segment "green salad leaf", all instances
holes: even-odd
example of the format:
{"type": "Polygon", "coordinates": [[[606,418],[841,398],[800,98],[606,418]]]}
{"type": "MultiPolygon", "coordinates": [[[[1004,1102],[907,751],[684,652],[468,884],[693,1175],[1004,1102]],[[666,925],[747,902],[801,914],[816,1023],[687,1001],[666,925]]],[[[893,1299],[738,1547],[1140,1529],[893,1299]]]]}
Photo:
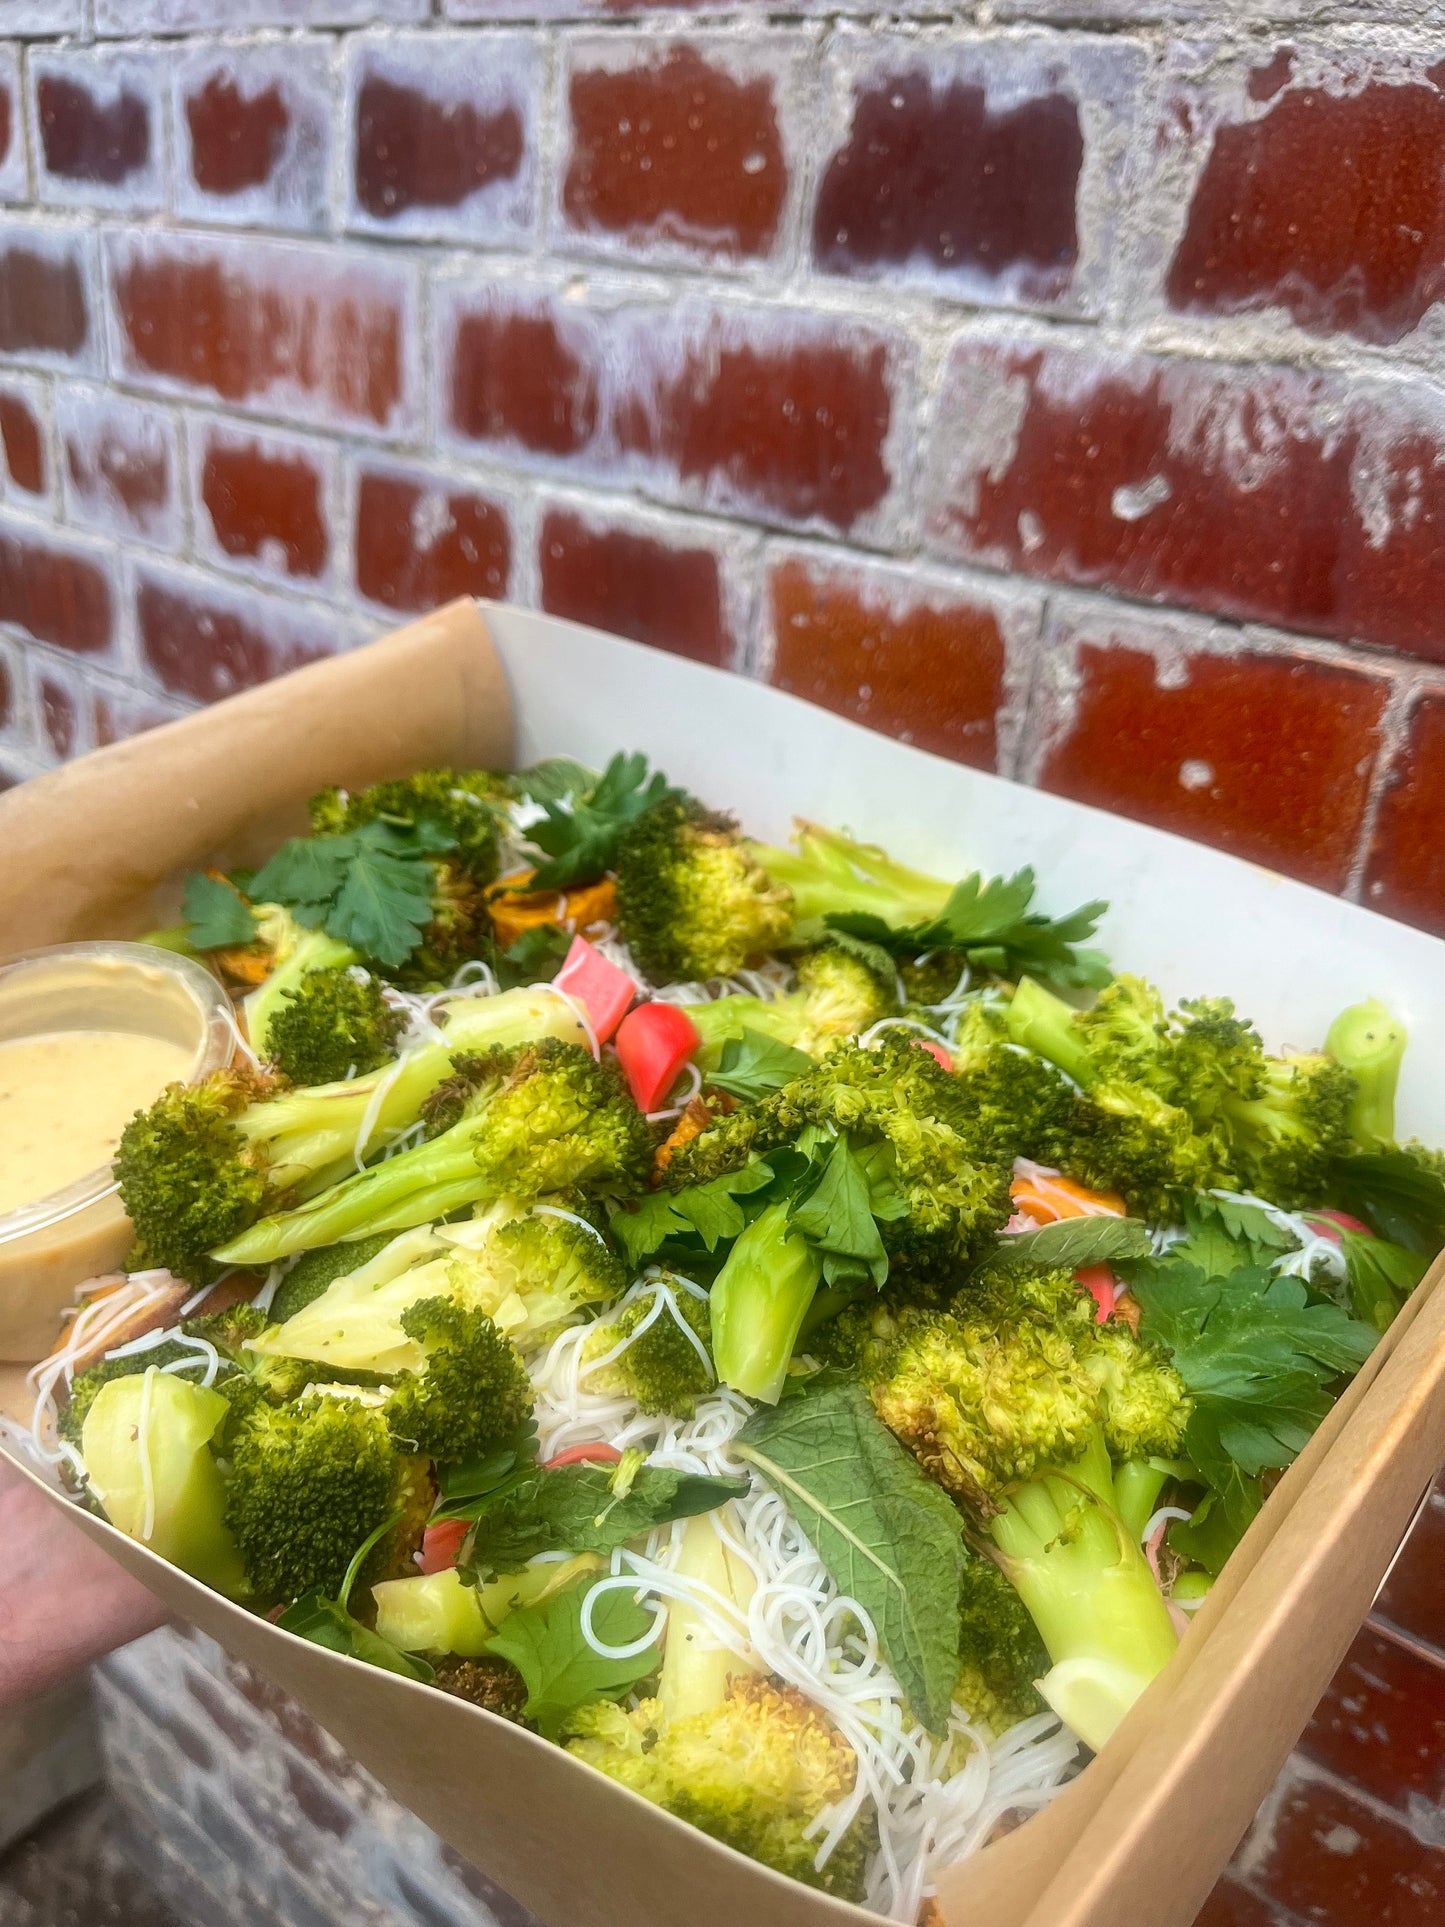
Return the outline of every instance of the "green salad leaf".
{"type": "Polygon", "coordinates": [[[814,1068],[813,1061],[805,1052],[749,1027],[744,1027],[739,1037],[729,1037],[723,1044],[719,1066],[704,1078],[707,1084],[747,1101],[753,1101],[770,1094],[814,1068]]]}
{"type": "Polygon", "coordinates": [[[1109,1215],[1067,1219],[1029,1231],[1003,1235],[978,1268],[981,1273],[1038,1266],[1068,1269],[1147,1257],[1152,1246],[1148,1227],[1139,1220],[1109,1215]]]}
{"type": "Polygon", "coordinates": [[[1430,1260],[1424,1255],[1382,1238],[1365,1235],[1341,1228],[1340,1237],[1347,1268],[1348,1291],[1352,1310],[1359,1321],[1383,1334],[1427,1271],[1430,1260]]]}
{"type": "Polygon", "coordinates": [[[527,890],[569,888],[598,880],[612,867],[623,835],[639,816],[668,797],[678,794],[659,771],[649,775],[647,760],[641,753],[617,754],[591,788],[580,791],[570,789],[555,797],[538,797],[547,815],[526,829],[525,836],[549,857],[524,884],[527,890]]]}
{"type": "Polygon", "coordinates": [[[417,948],[433,913],[435,878],[428,858],[454,848],[455,840],[448,831],[425,819],[409,826],[378,818],[346,833],[291,839],[274,854],[252,880],[256,900],[281,903],[306,927],[318,928],[385,966],[396,968],[417,948]]]}
{"type": "Polygon", "coordinates": [[[620,1209],[611,1219],[610,1229],[634,1266],[639,1264],[672,1237],[696,1236],[711,1253],[720,1242],[738,1237],[748,1219],[738,1200],[771,1185],[775,1173],[770,1165],[758,1159],[740,1170],[676,1192],[657,1191],[649,1194],[633,1209],[620,1209]]]}
{"type": "Polygon", "coordinates": [[[539,1554],[560,1550],[606,1554],[662,1524],[708,1512],[748,1492],[747,1479],[719,1479],[663,1467],[641,1466],[624,1495],[614,1490],[614,1467],[593,1462],[532,1470],[478,1500],[470,1515],[478,1521],[472,1549],[461,1565],[481,1582],[497,1574],[518,1571],[539,1554]]]}
{"type": "Polygon", "coordinates": [[[280,1627],[323,1647],[414,1680],[429,1682],[435,1678],[434,1668],[422,1658],[404,1652],[354,1618],[339,1602],[314,1592],[297,1599],[276,1621],[280,1627]]]}
{"type": "Polygon", "coordinates": [[[228,880],[196,871],[186,878],[182,907],[186,938],[194,950],[206,950],[248,944],[255,940],[257,920],[248,903],[228,880]]]}
{"type": "Polygon", "coordinates": [[[1357,1153],[1338,1159],[1333,1167],[1329,1194],[1332,1204],[1367,1223],[1380,1236],[1430,1259],[1445,1246],[1445,1173],[1409,1150],[1396,1148],[1380,1152],[1357,1153]]]}
{"type": "Polygon", "coordinates": [[[909,1452],[879,1420],[865,1391],[855,1382],[823,1376],[799,1395],[756,1411],[739,1436],[737,1450],[787,1502],[843,1594],[857,1600],[872,1617],[884,1653],[917,1717],[934,1733],[945,1732],[959,1667],[960,1601],[966,1553],[962,1517],[944,1491],[928,1479],[909,1452]]]}
{"type": "MultiPolygon", "coordinates": [[[[566,1715],[579,1706],[602,1700],[617,1700],[656,1669],[661,1658],[655,1641],[634,1655],[621,1659],[605,1659],[583,1638],[582,1607],[596,1579],[586,1578],[548,1599],[510,1613],[486,1645],[486,1651],[513,1664],[521,1674],[529,1694],[523,1711],[547,1738],[557,1738],[566,1715]]],[[[655,1623],[655,1616],[621,1588],[602,1593],[594,1605],[591,1624],[601,1644],[623,1648],[641,1639],[655,1623]]]]}

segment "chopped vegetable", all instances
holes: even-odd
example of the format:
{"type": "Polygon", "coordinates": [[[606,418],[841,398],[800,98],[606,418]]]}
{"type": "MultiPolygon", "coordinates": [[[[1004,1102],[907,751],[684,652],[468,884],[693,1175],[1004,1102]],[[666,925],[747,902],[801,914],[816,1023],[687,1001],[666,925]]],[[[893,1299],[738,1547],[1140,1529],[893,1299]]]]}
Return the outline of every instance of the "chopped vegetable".
{"type": "Polygon", "coordinates": [[[698,1028],[684,1009],[667,1003],[651,1002],[639,1006],[624,1017],[616,1037],[617,1056],[639,1109],[646,1113],[657,1110],[700,1044],[698,1028]]]}

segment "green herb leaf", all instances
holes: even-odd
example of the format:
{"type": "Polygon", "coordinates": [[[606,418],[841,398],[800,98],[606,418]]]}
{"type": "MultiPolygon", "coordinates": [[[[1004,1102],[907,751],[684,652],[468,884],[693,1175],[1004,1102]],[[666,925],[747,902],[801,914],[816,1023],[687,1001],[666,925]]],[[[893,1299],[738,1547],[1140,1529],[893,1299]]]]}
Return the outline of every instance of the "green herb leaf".
{"type": "Polygon", "coordinates": [[[530,1474],[537,1460],[538,1444],[535,1421],[529,1417],[523,1423],[512,1441],[477,1460],[438,1469],[440,1501],[433,1519],[472,1519],[501,1493],[518,1484],[530,1474]]]}
{"type": "Polygon", "coordinates": [[[709,1252],[740,1234],[748,1219],[736,1199],[762,1190],[773,1182],[774,1172],[769,1164],[756,1159],[741,1170],[677,1192],[652,1192],[634,1210],[622,1209],[612,1217],[610,1228],[634,1267],[670,1239],[679,1236],[700,1238],[709,1252]]]}
{"type": "Polygon", "coordinates": [[[193,949],[204,950],[248,944],[256,938],[256,918],[250,907],[229,881],[197,872],[188,876],[184,890],[182,912],[186,927],[186,938],[193,949]]]}
{"type": "Polygon", "coordinates": [[[1341,1228],[1340,1237],[1346,1262],[1350,1303],[1357,1319],[1381,1333],[1387,1331],[1395,1316],[1423,1277],[1430,1264],[1428,1257],[1382,1238],[1369,1236],[1341,1228]]]}
{"type": "Polygon", "coordinates": [[[594,787],[579,794],[574,791],[554,800],[542,799],[547,816],[525,830],[526,837],[552,859],[538,867],[525,886],[526,890],[568,888],[598,880],[612,867],[622,835],[642,813],[676,792],[660,772],[648,775],[647,759],[640,753],[615,755],[594,787]]]}
{"type": "Polygon", "coordinates": [[[1379,1236],[1431,1259],[1445,1246],[1445,1175],[1422,1163],[1405,1151],[1397,1149],[1375,1153],[1357,1153],[1337,1160],[1331,1172],[1330,1203],[1367,1223],[1379,1236]]]}
{"type": "Polygon", "coordinates": [[[977,1270],[991,1272],[1037,1266],[1070,1269],[1147,1257],[1151,1249],[1150,1230],[1139,1220],[1106,1215],[1061,1220],[1034,1230],[1001,1236],[977,1270]]]}
{"type": "Polygon", "coordinates": [[[704,1078],[706,1083],[742,1099],[752,1101],[772,1093],[814,1068],[813,1061],[806,1053],[750,1027],[744,1027],[739,1037],[730,1037],[724,1042],[719,1067],[704,1078]]]}
{"type": "Polygon", "coordinates": [[[1297,1241],[1290,1232],[1278,1226],[1261,1206],[1199,1194],[1190,1199],[1184,1211],[1188,1239],[1171,1249],[1171,1257],[1185,1256],[1213,1275],[1225,1275],[1237,1266],[1268,1265],[1281,1254],[1297,1247],[1297,1241]]]}
{"type": "Polygon", "coordinates": [[[1188,1521],[1171,1521],[1166,1538],[1169,1548],[1217,1577],[1264,1503],[1261,1480],[1244,1475],[1238,1467],[1230,1464],[1222,1477],[1221,1489],[1207,1492],[1188,1521]]]}
{"type": "Polygon", "coordinates": [[[586,1463],[531,1471],[477,1502],[474,1544],[462,1567],[481,1583],[497,1574],[518,1571],[540,1553],[555,1551],[608,1553],[660,1525],[714,1510],[729,1500],[743,1497],[749,1488],[747,1479],[719,1479],[661,1467],[639,1467],[626,1495],[618,1498],[613,1488],[614,1467],[586,1463]]]}
{"type": "Polygon", "coordinates": [[[1226,1278],[1210,1278],[1196,1266],[1168,1260],[1134,1268],[1132,1288],[1142,1307],[1141,1332],[1166,1346],[1196,1403],[1185,1440],[1188,1454],[1217,1491],[1227,1479],[1231,1462],[1249,1476],[1290,1464],[1331,1407],[1330,1380],[1357,1370],[1372,1350],[1378,1335],[1333,1304],[1311,1304],[1304,1282],[1259,1268],[1238,1269],[1226,1278]]]}
{"type": "Polygon", "coordinates": [[[959,1664],[960,1601],[965,1555],[962,1516],[881,1421],[863,1389],[849,1380],[815,1381],[803,1395],[757,1411],[739,1435],[738,1452],[784,1497],[843,1594],[856,1599],[872,1617],[884,1653],[917,1717],[934,1733],[945,1732],[959,1664]]]}
{"type": "MultiPolygon", "coordinates": [[[[877,1228],[868,1171],[843,1137],[834,1143],[811,1190],[789,1208],[789,1224],[823,1255],[825,1281],[831,1285],[864,1272],[880,1290],[888,1277],[889,1261],[877,1228]]],[[[898,1195],[895,1188],[888,1203],[898,1195]]]]}
{"type": "Polygon", "coordinates": [[[570,759],[558,757],[542,760],[512,777],[512,786],[516,793],[538,804],[558,802],[577,794],[585,794],[600,781],[596,772],[570,759]]]}
{"type": "Polygon", "coordinates": [[[252,882],[258,900],[282,903],[307,927],[319,928],[384,966],[396,968],[417,948],[433,913],[435,878],[429,858],[455,846],[450,833],[428,820],[408,825],[380,818],[343,834],[293,839],[281,847],[252,882]]]}
{"type": "Polygon", "coordinates": [[[435,1678],[434,1670],[424,1659],[405,1653],[352,1617],[339,1603],[314,1592],[297,1599],[276,1621],[280,1627],[323,1647],[414,1680],[429,1682],[435,1678]]]}
{"type": "Polygon", "coordinates": [[[1026,973],[1063,987],[1101,987],[1111,976],[1109,963],[1098,950],[1077,947],[1093,933],[1107,905],[1095,900],[1056,920],[1030,910],[1036,888],[1033,870],[1027,867],[1010,878],[985,879],[975,872],[956,885],[939,918],[894,930],[877,916],[852,913],[827,915],[825,922],[831,930],[875,945],[895,956],[913,957],[930,950],[957,950],[975,965],[1013,978],[1026,973]]]}
{"type": "MultiPolygon", "coordinates": [[[[655,1643],[626,1659],[605,1659],[586,1642],[581,1629],[582,1606],[595,1580],[585,1579],[537,1605],[512,1611],[486,1645],[486,1651],[511,1662],[521,1673],[529,1694],[523,1713],[536,1721],[544,1737],[556,1739],[566,1715],[579,1706],[602,1700],[617,1700],[658,1667],[660,1656],[655,1643]]],[[[621,1588],[600,1594],[592,1613],[592,1628],[602,1644],[617,1647],[639,1641],[655,1621],[652,1613],[621,1588]]]]}

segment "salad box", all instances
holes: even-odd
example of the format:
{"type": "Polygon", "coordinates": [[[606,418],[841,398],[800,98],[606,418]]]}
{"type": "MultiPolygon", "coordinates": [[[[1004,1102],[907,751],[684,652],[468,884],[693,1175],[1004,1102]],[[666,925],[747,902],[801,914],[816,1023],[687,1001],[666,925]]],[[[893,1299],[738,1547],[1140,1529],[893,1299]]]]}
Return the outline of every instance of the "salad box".
{"type": "MultiPolygon", "coordinates": [[[[950,875],[1035,868],[1043,907],[1056,911],[1088,896],[1110,901],[1098,939],[1119,966],[1150,976],[1170,999],[1203,991],[1235,997],[1272,1046],[1320,1037],[1340,1006],[1375,995],[1406,1023],[1411,1037],[1399,1099],[1400,1134],[1445,1143],[1445,944],[1339,900],[1183,840],[924,754],[761,686],[529,611],[461,601],[358,653],[322,663],[63,768],[0,798],[0,956],[89,937],[131,937],[175,912],[181,874],[205,861],[254,862],[304,823],[304,799],[324,782],[357,786],[426,765],[517,766],[558,754],[600,767],[619,745],[641,750],[702,797],[734,805],[751,833],[784,842],[794,815],[858,831],[909,863],[950,875]]],[[[1098,1757],[1037,1816],[941,1875],[936,1904],[951,1927],[1187,1927],[1349,1644],[1421,1495],[1445,1453],[1445,1263],[1437,1264],[1268,1501],[1168,1665],[1098,1757]]],[[[398,1798],[546,1921],[576,1927],[817,1926],[876,1917],[791,1882],[709,1839],[526,1730],[413,1682],[312,1645],[228,1602],[96,1518],[76,1510],[77,1525],[184,1617],[292,1694],[398,1798]]],[[[26,1419],[23,1365],[0,1366],[0,1406],[26,1419]]],[[[59,1506],[70,1502],[17,1461],[59,1506]]]]}

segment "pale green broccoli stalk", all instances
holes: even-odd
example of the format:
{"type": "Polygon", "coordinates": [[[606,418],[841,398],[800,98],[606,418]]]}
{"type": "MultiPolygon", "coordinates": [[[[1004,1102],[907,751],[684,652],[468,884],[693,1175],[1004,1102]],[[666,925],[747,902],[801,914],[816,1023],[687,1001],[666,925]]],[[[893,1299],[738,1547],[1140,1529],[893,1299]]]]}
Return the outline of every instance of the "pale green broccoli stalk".
{"type": "Polygon", "coordinates": [[[1373,999],[1345,1010],[1334,1021],[1326,1037],[1326,1051],[1356,1079],[1348,1114],[1348,1129],[1355,1146],[1368,1150],[1393,1144],[1395,1137],[1395,1099],[1408,1033],[1379,1000],[1373,999]]]}
{"type": "MultiPolygon", "coordinates": [[[[713,1837],[769,1867],[845,1900],[862,1900],[866,1859],[875,1839],[869,1821],[854,1822],[821,1869],[816,1866],[821,1838],[813,1825],[823,1811],[854,1791],[858,1764],[851,1747],[802,1693],[755,1676],[748,1658],[719,1652],[711,1638],[696,1636],[687,1606],[674,1606],[669,1615],[659,1693],[629,1711],[609,1701],[578,1708],[567,1718],[571,1753],[713,1837]]],[[[722,1548],[708,1518],[690,1521],[676,1570],[745,1608],[750,1576],[722,1548]]]]}
{"type": "Polygon", "coordinates": [[[1081,1456],[1055,1470],[1043,1470],[1010,1493],[987,1527],[1002,1569],[1025,1603],[1053,1663],[1038,1685],[1043,1698],[1087,1745],[1099,1751],[1153,1678],[1166,1666],[1178,1643],[1168,1609],[1141,1548],[1119,1518],[1110,1461],[1101,1432],[1095,1432],[1081,1456]]]}
{"type": "Polygon", "coordinates": [[[799,1334],[824,1272],[818,1251],[789,1226],[789,1205],[779,1203],[768,1206],[737,1238],[713,1286],[710,1299],[715,1363],[720,1381],[752,1399],[774,1404],[780,1395],[799,1334]]]}
{"type": "Polygon", "coordinates": [[[286,993],[272,1010],[266,1030],[265,1053],[276,1070],[297,1086],[321,1086],[376,1071],[394,1058],[398,1038],[406,1026],[406,1013],[386,1001],[378,980],[356,967],[313,970],[295,990],[286,993]]]}
{"type": "MultiPolygon", "coordinates": [[[[592,1194],[625,1197],[642,1190],[650,1167],[652,1147],[647,1127],[614,1065],[598,1063],[579,1047],[546,1038],[517,1050],[493,1052],[465,1072],[473,1088],[460,1119],[441,1135],[345,1180],[299,1208],[262,1220],[212,1254],[223,1263],[268,1264],[293,1252],[425,1223],[477,1202],[505,1197],[526,1200],[575,1188],[592,1194]]],[[[444,1116],[453,1092],[440,1091],[444,1116]]]]}
{"type": "Polygon", "coordinates": [[[625,1266],[579,1207],[587,1206],[584,1197],[571,1194],[555,1200],[543,1198],[529,1209],[506,1199],[477,1222],[448,1228],[456,1253],[451,1266],[455,1297],[488,1312],[520,1349],[542,1346],[585,1310],[620,1297],[630,1281],[625,1266]]]}
{"type": "Polygon", "coordinates": [[[435,1488],[425,1462],[398,1452],[376,1396],[311,1393],[296,1403],[282,1406],[259,1405],[231,1440],[231,1468],[224,1516],[241,1552],[252,1589],[262,1601],[288,1602],[312,1590],[336,1598],[357,1548],[388,1519],[402,1515],[370,1555],[365,1571],[366,1582],[415,1570],[410,1563],[435,1500],[435,1488]]]}
{"type": "Polygon", "coordinates": [[[839,1039],[856,1036],[878,1022],[899,1012],[896,981],[891,965],[885,973],[854,952],[835,944],[825,944],[798,959],[796,989],[776,999],[732,995],[687,1007],[703,1041],[695,1059],[704,1073],[718,1069],[725,1041],[751,1029],[819,1058],[839,1039]]]}
{"type": "Polygon", "coordinates": [[[419,1374],[405,1373],[385,1403],[385,1415],[398,1448],[451,1465],[475,1460],[513,1437],[532,1410],[532,1386],[517,1351],[486,1313],[442,1297],[424,1300],[408,1309],[400,1320],[403,1331],[420,1345],[426,1360],[419,1374]]]}
{"type": "Polygon", "coordinates": [[[586,1391],[632,1399],[645,1413],[691,1417],[698,1398],[712,1389],[717,1377],[707,1358],[711,1330],[709,1301],[694,1297],[683,1285],[673,1286],[664,1275],[611,1315],[596,1322],[581,1347],[581,1383],[586,1391]]]}
{"type": "Polygon", "coordinates": [[[753,843],[750,850],[755,862],[792,897],[792,942],[813,942],[826,933],[825,919],[830,915],[863,914],[875,916],[891,928],[906,928],[938,919],[947,906],[955,886],[899,864],[878,846],[860,843],[845,835],[802,823],[798,829],[796,851],[753,843]]]}
{"type": "Polygon", "coordinates": [[[617,854],[616,887],[619,929],[641,971],[655,983],[724,977],[787,940],[792,922],[788,892],[774,883],[756,860],[730,817],[709,812],[692,800],[669,797],[645,811],[623,838],[617,854]]]}
{"type": "MultiPolygon", "coordinates": [[[[265,981],[244,1000],[243,1008],[249,1043],[258,1057],[268,1060],[273,1054],[271,1026],[283,1000],[296,995],[314,973],[345,969],[360,962],[357,951],[322,931],[305,928],[282,906],[267,904],[257,907],[259,940],[264,943],[272,955],[272,967],[265,981]]],[[[305,1082],[329,1082],[330,1078],[294,1080],[305,1082]]]]}

